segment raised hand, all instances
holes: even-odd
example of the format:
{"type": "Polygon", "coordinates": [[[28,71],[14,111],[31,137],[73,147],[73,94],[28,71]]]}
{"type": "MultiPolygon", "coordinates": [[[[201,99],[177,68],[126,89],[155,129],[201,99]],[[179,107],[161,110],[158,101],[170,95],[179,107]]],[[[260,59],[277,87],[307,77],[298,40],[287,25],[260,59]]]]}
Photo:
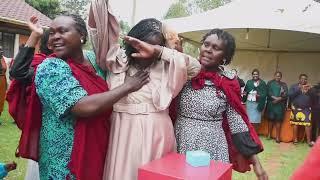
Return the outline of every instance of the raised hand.
{"type": "Polygon", "coordinates": [[[36,33],[36,35],[41,36],[42,36],[44,31],[42,27],[38,24],[37,25],[38,19],[36,16],[31,16],[27,24],[28,24],[29,29],[34,33],[36,33]]]}
{"type": "Polygon", "coordinates": [[[150,79],[149,78],[149,72],[143,71],[138,71],[135,75],[131,76],[130,77],[127,73],[125,80],[125,86],[126,84],[129,88],[131,92],[133,92],[138,90],[143,86],[148,83],[150,79]]]}
{"type": "Polygon", "coordinates": [[[130,54],[133,58],[149,60],[153,60],[161,55],[162,49],[163,47],[156,45],[152,45],[137,39],[129,36],[125,36],[124,39],[124,40],[139,52],[135,53],[130,54]]]}

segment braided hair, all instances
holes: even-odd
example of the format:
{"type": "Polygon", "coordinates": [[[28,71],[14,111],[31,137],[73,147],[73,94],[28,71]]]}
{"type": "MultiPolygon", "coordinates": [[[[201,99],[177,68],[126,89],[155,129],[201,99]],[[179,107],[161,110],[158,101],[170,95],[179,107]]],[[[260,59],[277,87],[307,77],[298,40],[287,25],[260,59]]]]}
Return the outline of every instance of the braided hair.
{"type": "Polygon", "coordinates": [[[82,19],[80,15],[68,13],[69,12],[62,12],[64,13],[59,16],[64,16],[71,17],[75,22],[76,27],[75,25],[75,27],[78,32],[85,37],[83,39],[83,43],[84,45],[87,41],[88,36],[88,32],[87,30],[85,21],[82,19]]]}
{"type": "Polygon", "coordinates": [[[221,29],[212,29],[212,30],[208,32],[208,33],[204,35],[201,41],[202,44],[208,36],[216,34],[219,40],[220,39],[224,41],[226,49],[225,50],[225,58],[226,60],[225,65],[226,65],[230,64],[234,55],[236,47],[235,40],[233,36],[229,33],[228,32],[221,29]]]}
{"type": "MultiPolygon", "coordinates": [[[[162,23],[158,20],[154,18],[150,18],[142,20],[138,23],[129,31],[128,36],[130,36],[138,39],[142,41],[146,42],[151,38],[155,36],[161,40],[160,46],[165,46],[165,39],[162,33],[162,23]]],[[[125,42],[124,41],[125,52],[127,56],[131,59],[131,54],[136,52],[136,50],[129,44],[125,42]]]]}

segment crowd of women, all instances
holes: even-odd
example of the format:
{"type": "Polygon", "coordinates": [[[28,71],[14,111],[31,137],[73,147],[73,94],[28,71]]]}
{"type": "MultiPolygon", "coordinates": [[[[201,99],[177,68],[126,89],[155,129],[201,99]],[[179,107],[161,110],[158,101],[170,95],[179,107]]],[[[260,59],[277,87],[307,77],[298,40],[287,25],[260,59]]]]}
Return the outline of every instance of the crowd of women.
{"type": "Polygon", "coordinates": [[[276,125],[277,130],[282,118],[288,92],[285,83],[281,82],[281,72],[275,73],[275,79],[267,84],[259,78],[259,70],[252,71],[253,79],[247,82],[245,89],[245,98],[247,102],[248,115],[241,101],[240,88],[237,77],[234,73],[222,70],[221,65],[226,66],[231,63],[235,50],[235,41],[232,35],[225,31],[218,29],[210,30],[202,39],[199,60],[181,52],[181,47],[177,35],[159,21],[153,18],[145,19],[136,24],[123,39],[124,47],[119,46],[119,25],[105,0],[92,0],[89,13],[88,28],[80,16],[72,14],[62,14],[53,20],[48,30],[43,30],[37,23],[37,17],[32,17],[28,25],[32,32],[25,46],[21,48],[9,72],[13,80],[7,94],[9,110],[22,132],[16,155],[39,162],[39,179],[87,179],[126,180],[137,179],[138,168],[142,165],[162,157],[171,152],[186,153],[186,151],[201,150],[208,152],[213,160],[232,163],[234,169],[240,172],[247,172],[252,164],[257,178],[263,180],[268,179],[267,174],[260,164],[257,154],[263,151],[263,146],[254,129],[261,119],[261,113],[268,98],[268,115],[276,125]],[[84,51],[83,46],[89,38],[92,40],[93,51],[84,51]],[[35,47],[40,40],[40,51],[34,55],[35,47]]]}
{"type": "Polygon", "coordinates": [[[284,116],[287,109],[290,109],[291,113],[290,118],[290,122],[293,126],[293,143],[297,145],[298,139],[298,126],[305,126],[305,129],[308,145],[313,146],[315,140],[317,139],[320,125],[320,121],[319,117],[320,111],[320,83],[316,85],[312,86],[308,83],[308,76],[305,74],[300,74],[298,83],[291,86],[289,90],[287,84],[281,80],[282,78],[282,73],[278,71],[274,73],[274,79],[266,83],[260,77],[259,69],[254,69],[252,72],[252,79],[246,83],[243,94],[243,100],[246,104],[247,111],[250,121],[256,129],[257,131],[264,113],[269,121],[268,133],[268,137],[270,140],[274,125],[276,129],[276,135],[275,139],[277,143],[280,143],[280,136],[281,124],[284,119],[284,116]]]}

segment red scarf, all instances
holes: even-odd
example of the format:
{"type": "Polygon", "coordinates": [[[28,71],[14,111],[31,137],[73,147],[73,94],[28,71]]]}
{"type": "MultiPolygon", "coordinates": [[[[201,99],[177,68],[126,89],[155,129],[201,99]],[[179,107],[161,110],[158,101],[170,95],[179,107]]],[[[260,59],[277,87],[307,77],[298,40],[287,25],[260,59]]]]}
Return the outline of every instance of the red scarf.
{"type": "MultiPolygon", "coordinates": [[[[38,159],[39,150],[38,146],[40,134],[41,122],[42,110],[40,101],[37,95],[34,83],[30,85],[26,85],[21,82],[17,80],[13,80],[8,90],[6,99],[7,99],[9,107],[9,112],[17,124],[18,128],[22,130],[18,148],[16,154],[18,156],[19,156],[37,161],[38,159]]],[[[44,54],[35,54],[30,67],[34,67],[34,72],[36,72],[37,67],[47,56],[44,54]]]]}
{"type": "MultiPolygon", "coordinates": [[[[71,159],[68,165],[70,172],[74,175],[76,179],[82,180],[91,179],[102,179],[103,175],[104,166],[108,143],[109,127],[108,120],[112,111],[111,109],[101,114],[94,117],[86,118],[78,118],[76,119],[73,149],[72,148],[71,159]]],[[[36,93],[35,85],[33,81],[30,87],[30,98],[26,100],[26,104],[31,106],[20,106],[19,99],[16,99],[12,96],[10,97],[11,101],[12,109],[20,110],[26,108],[26,115],[24,119],[20,119],[18,115],[13,118],[19,123],[18,127],[22,129],[22,133],[18,149],[18,153],[21,157],[38,160],[39,144],[39,140],[41,125],[41,103],[36,93]]],[[[73,74],[80,84],[87,92],[90,95],[103,92],[108,91],[108,87],[105,81],[95,73],[93,69],[83,65],[75,63],[71,60],[66,61],[70,67],[73,74]]],[[[16,91],[24,91],[23,87],[16,91]]],[[[23,99],[23,96],[18,97],[23,99]]]]}
{"type": "Polygon", "coordinates": [[[314,180],[319,180],[320,178],[320,173],[319,169],[320,165],[320,138],[318,138],[318,140],[310,151],[308,155],[305,159],[303,164],[301,164],[299,168],[296,169],[290,179],[293,180],[299,180],[303,179],[314,180]]]}
{"type": "MultiPolygon", "coordinates": [[[[232,107],[239,113],[249,129],[250,134],[252,138],[260,147],[263,152],[263,147],[261,142],[259,138],[254,129],[249,121],[246,111],[244,107],[241,103],[240,87],[237,79],[229,79],[214,72],[206,72],[202,70],[197,76],[192,79],[192,86],[195,90],[202,89],[205,85],[205,79],[210,80],[214,84],[216,88],[224,92],[225,95],[230,106],[232,107]]],[[[242,155],[239,152],[234,145],[232,141],[230,128],[225,113],[223,116],[223,128],[227,139],[230,161],[233,165],[233,169],[237,171],[242,172],[251,171],[250,166],[251,162],[246,158],[242,155]]],[[[176,107],[171,107],[171,111],[170,113],[171,117],[176,117],[176,113],[171,112],[176,107]]],[[[176,102],[173,102],[172,106],[176,106],[176,102]]],[[[220,95],[217,90],[217,95],[220,95]]]]}

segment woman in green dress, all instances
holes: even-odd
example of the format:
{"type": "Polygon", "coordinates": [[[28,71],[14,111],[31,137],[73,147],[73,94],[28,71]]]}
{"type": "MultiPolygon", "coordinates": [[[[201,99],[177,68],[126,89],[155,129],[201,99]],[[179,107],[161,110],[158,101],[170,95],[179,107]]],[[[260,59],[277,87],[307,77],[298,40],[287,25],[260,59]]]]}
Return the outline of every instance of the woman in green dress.
{"type": "Polygon", "coordinates": [[[278,71],[274,73],[274,79],[268,82],[267,86],[268,90],[267,116],[269,120],[268,137],[271,138],[272,131],[275,123],[276,131],[276,142],[280,144],[280,134],[281,124],[283,120],[287,102],[288,91],[287,84],[281,81],[282,77],[282,73],[278,71]]]}
{"type": "Polygon", "coordinates": [[[267,87],[265,81],[263,81],[260,77],[260,73],[258,69],[254,69],[252,72],[252,79],[247,81],[247,82],[244,89],[244,94],[243,99],[246,103],[246,107],[248,115],[250,122],[254,127],[256,131],[257,132],[259,125],[261,122],[261,115],[265,107],[266,101],[267,91],[267,87]]]}

